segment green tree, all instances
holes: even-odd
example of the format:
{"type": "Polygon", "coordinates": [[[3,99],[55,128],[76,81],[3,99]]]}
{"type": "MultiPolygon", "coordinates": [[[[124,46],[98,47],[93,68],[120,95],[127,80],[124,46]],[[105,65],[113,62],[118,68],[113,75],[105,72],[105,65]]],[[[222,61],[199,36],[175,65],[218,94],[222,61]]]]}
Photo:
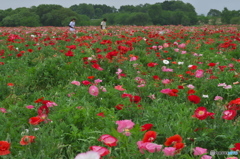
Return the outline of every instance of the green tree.
{"type": "Polygon", "coordinates": [[[135,25],[140,26],[149,25],[150,23],[150,18],[148,14],[146,13],[137,12],[135,13],[131,13],[128,18],[126,23],[129,25],[135,25]]]}
{"type": "Polygon", "coordinates": [[[76,13],[85,15],[89,17],[90,18],[94,18],[95,13],[94,12],[94,8],[92,4],[91,4],[82,3],[78,5],[74,5],[70,7],[70,9],[76,12],[76,13]]]}
{"type": "Polygon", "coordinates": [[[207,16],[214,17],[221,17],[221,11],[220,11],[216,9],[210,9],[210,10],[207,15],[207,16]]]}
{"type": "Polygon", "coordinates": [[[46,26],[48,24],[45,24],[45,19],[44,15],[48,13],[53,11],[54,10],[62,9],[63,7],[61,5],[49,4],[43,4],[38,6],[34,9],[34,10],[39,17],[40,17],[40,21],[42,25],[46,26]]]}
{"type": "Polygon", "coordinates": [[[151,19],[151,20],[154,25],[161,24],[162,24],[161,21],[162,17],[161,13],[162,15],[162,8],[161,4],[157,3],[159,4],[155,3],[157,4],[151,5],[149,6],[148,10],[148,14],[151,19]]]}
{"type": "Polygon", "coordinates": [[[89,17],[88,19],[84,16],[85,17],[81,17],[80,15],[68,8],[60,8],[62,9],[54,10],[48,13],[43,15],[44,20],[44,24],[48,26],[68,26],[69,23],[72,18],[76,18],[78,22],[76,22],[77,25],[81,24],[81,22],[85,21],[86,23],[87,19],[89,24],[89,17]]]}
{"type": "Polygon", "coordinates": [[[230,23],[233,24],[240,24],[240,17],[233,17],[232,19],[231,17],[230,23]]]}
{"type": "Polygon", "coordinates": [[[25,26],[34,27],[39,26],[41,25],[39,16],[33,12],[29,11],[31,10],[27,8],[17,8],[16,10],[12,11],[12,14],[8,16],[5,17],[2,21],[2,25],[7,26],[25,26]]]}

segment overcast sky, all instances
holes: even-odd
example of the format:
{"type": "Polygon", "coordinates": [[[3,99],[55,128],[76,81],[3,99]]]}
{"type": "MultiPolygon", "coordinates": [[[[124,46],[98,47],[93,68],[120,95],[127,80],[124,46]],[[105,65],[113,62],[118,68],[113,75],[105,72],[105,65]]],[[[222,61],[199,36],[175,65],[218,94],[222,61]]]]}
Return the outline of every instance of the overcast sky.
{"type": "MultiPolygon", "coordinates": [[[[159,2],[163,2],[165,0],[0,0],[0,9],[3,10],[10,8],[15,9],[21,7],[25,7],[29,8],[32,6],[37,6],[41,4],[58,4],[64,7],[69,7],[75,4],[85,3],[90,4],[105,4],[109,6],[113,6],[118,9],[122,5],[134,5],[143,4],[147,3],[152,4],[159,2]]],[[[192,4],[195,8],[196,12],[199,14],[204,14],[206,15],[209,11],[211,9],[216,9],[220,11],[222,11],[224,7],[226,7],[230,10],[240,10],[240,0],[181,0],[185,3],[189,3],[192,4]]]]}

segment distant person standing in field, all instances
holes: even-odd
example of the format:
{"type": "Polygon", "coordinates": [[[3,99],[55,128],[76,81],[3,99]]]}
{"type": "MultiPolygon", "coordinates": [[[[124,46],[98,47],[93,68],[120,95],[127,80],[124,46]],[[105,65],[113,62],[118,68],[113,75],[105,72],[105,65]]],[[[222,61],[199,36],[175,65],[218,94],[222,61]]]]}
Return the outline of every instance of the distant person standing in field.
{"type": "Polygon", "coordinates": [[[107,32],[106,27],[106,23],[107,19],[104,18],[100,25],[101,25],[101,29],[106,32],[107,32]]]}
{"type": "Polygon", "coordinates": [[[70,29],[68,29],[72,32],[76,31],[75,30],[75,23],[76,19],[74,17],[69,24],[70,29]]]}

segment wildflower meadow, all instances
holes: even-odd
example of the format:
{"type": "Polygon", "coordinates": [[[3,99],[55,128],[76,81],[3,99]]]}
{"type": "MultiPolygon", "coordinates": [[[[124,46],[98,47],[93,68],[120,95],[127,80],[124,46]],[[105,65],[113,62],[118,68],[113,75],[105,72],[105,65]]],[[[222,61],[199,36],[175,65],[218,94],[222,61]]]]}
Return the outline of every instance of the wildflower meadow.
{"type": "Polygon", "coordinates": [[[240,25],[170,26],[110,26],[105,32],[94,26],[77,27],[76,32],[69,32],[67,27],[0,27],[0,143],[0,158],[7,159],[164,159],[239,159],[240,143],[239,133],[240,129],[240,77],[240,25]]]}

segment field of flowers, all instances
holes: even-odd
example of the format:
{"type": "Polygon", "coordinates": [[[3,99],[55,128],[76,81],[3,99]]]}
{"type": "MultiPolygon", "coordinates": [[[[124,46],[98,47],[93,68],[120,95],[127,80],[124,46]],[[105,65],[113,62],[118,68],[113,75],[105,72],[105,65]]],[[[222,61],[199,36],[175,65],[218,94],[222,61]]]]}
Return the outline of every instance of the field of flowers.
{"type": "Polygon", "coordinates": [[[150,26],[146,27],[130,26],[114,26],[103,32],[97,27],[78,27],[76,33],[70,33],[66,27],[38,27],[34,28],[24,27],[13,28],[1,27],[0,34],[0,156],[5,159],[108,159],[164,159],[168,158],[183,159],[227,159],[237,159],[240,148],[240,140],[239,136],[240,128],[240,71],[240,26],[201,26],[197,27],[177,26],[150,26]]]}

